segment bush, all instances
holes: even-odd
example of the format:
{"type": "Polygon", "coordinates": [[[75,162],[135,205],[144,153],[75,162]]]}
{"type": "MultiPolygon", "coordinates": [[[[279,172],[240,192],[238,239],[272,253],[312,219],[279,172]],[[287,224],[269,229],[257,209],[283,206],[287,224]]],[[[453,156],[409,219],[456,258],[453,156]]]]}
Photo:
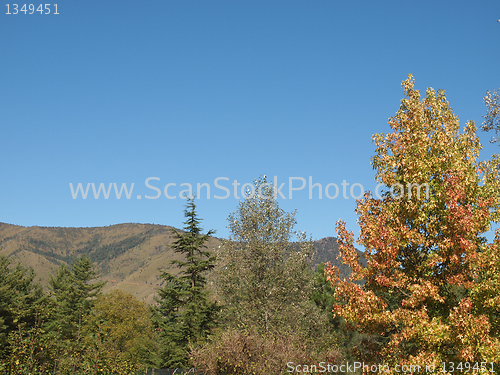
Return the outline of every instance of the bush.
{"type": "Polygon", "coordinates": [[[219,333],[207,344],[202,347],[192,349],[191,356],[196,368],[204,369],[210,374],[256,374],[274,374],[287,373],[287,363],[304,364],[310,365],[322,362],[333,364],[340,364],[344,359],[338,350],[322,348],[332,347],[331,343],[324,342],[325,345],[318,345],[324,339],[320,338],[315,342],[305,340],[297,334],[276,332],[260,334],[254,330],[242,329],[228,329],[219,333]]]}

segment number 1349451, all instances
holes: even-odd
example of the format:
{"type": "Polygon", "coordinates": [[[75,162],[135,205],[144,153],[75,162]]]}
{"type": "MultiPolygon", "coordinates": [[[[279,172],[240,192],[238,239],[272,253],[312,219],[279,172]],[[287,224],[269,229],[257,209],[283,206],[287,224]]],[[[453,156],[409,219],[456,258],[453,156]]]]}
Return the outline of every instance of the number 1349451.
{"type": "Polygon", "coordinates": [[[8,15],[25,14],[23,15],[32,14],[42,14],[46,15],[48,14],[59,15],[58,10],[58,4],[6,4],[7,9],[6,14],[8,15]]]}

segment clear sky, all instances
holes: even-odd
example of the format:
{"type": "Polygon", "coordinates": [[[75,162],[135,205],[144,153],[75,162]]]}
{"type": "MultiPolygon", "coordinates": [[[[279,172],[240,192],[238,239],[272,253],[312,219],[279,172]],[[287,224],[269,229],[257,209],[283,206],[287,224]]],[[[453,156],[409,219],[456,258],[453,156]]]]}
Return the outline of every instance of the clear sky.
{"type": "MultiPolygon", "coordinates": [[[[334,224],[340,217],[348,222],[348,228],[357,232],[355,204],[349,188],[357,182],[370,191],[376,186],[370,160],[374,152],[371,134],[390,131],[386,121],[396,113],[402,96],[401,81],[413,73],[417,88],[424,92],[427,87],[446,90],[449,102],[463,124],[470,118],[480,127],[486,110],[483,100],[486,90],[500,88],[500,2],[496,0],[466,1],[386,1],[166,0],[132,1],[61,0],[57,7],[49,5],[50,14],[24,14],[19,3],[17,15],[14,4],[2,0],[0,19],[0,176],[0,221],[25,226],[103,226],[126,222],[153,223],[182,227],[184,202],[177,195],[189,184],[207,183],[211,188],[209,200],[204,189],[197,203],[204,230],[215,229],[219,237],[228,237],[226,216],[237,208],[233,180],[243,185],[264,174],[284,185],[279,203],[287,212],[297,208],[298,228],[317,238],[336,235],[334,224]],[[130,198],[116,199],[114,189],[108,199],[94,199],[91,186],[87,198],[73,197],[69,183],[76,189],[78,183],[86,184],[135,184],[130,198]],[[325,186],[333,183],[341,188],[336,199],[325,198],[325,186]],[[317,187],[309,200],[309,178],[322,185],[324,199],[319,199],[317,187]],[[296,176],[292,187],[306,186],[289,197],[289,179],[296,176]],[[348,200],[343,197],[342,184],[345,179],[348,200]],[[167,193],[177,199],[167,199],[163,190],[168,183],[167,193]]],[[[480,132],[484,158],[500,150],[499,146],[488,144],[491,134],[480,132]]]]}

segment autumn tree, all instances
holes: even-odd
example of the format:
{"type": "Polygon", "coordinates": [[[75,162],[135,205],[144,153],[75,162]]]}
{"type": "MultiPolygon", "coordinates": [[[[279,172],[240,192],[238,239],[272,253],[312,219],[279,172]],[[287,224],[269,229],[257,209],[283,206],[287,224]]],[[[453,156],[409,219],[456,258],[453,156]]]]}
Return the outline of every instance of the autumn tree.
{"type": "Polygon", "coordinates": [[[188,354],[189,350],[189,345],[205,338],[216,324],[218,309],[216,302],[212,300],[206,287],[207,281],[207,272],[213,269],[216,256],[206,247],[213,230],[203,234],[200,225],[200,220],[197,216],[194,199],[189,199],[185,211],[186,220],[183,234],[173,229],[175,241],[172,246],[174,252],[182,255],[183,259],[171,261],[180,269],[180,274],[174,275],[164,271],[160,276],[166,284],[158,291],[157,305],[155,309],[155,324],[160,333],[161,341],[161,365],[165,367],[187,367],[189,362],[188,354]]]}
{"type": "Polygon", "coordinates": [[[468,122],[462,132],[457,117],[453,113],[443,91],[428,88],[424,98],[415,87],[411,74],[402,84],[405,96],[396,115],[389,120],[391,133],[373,135],[377,153],[371,160],[378,182],[387,188],[379,196],[368,193],[358,202],[356,210],[360,227],[358,243],[365,247],[366,267],[361,264],[354,246],[354,237],[341,220],[337,224],[338,239],[343,262],[353,269],[350,279],[341,279],[335,267],[328,267],[325,273],[335,288],[334,314],[343,317],[354,329],[382,338],[361,356],[368,362],[395,365],[427,365],[444,362],[500,362],[499,320],[500,298],[500,231],[493,243],[488,243],[484,235],[499,218],[500,190],[499,184],[500,164],[497,155],[488,161],[478,161],[481,146],[473,122],[468,122]]]}

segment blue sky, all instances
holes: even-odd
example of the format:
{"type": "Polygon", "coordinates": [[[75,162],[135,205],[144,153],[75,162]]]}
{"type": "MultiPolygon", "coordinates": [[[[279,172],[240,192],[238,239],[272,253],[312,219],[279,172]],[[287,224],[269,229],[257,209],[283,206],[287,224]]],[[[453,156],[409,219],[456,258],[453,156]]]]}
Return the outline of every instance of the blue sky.
{"type": "MultiPolygon", "coordinates": [[[[386,121],[397,112],[403,93],[400,85],[410,72],[415,77],[417,89],[442,88],[463,125],[468,118],[481,125],[486,109],[483,102],[485,92],[499,87],[500,5],[499,1],[294,1],[197,1],[60,1],[58,14],[5,14],[14,4],[3,1],[0,16],[0,154],[1,158],[0,221],[25,226],[103,226],[125,222],[154,223],[182,227],[185,200],[165,198],[163,188],[170,182],[169,195],[179,195],[182,183],[208,183],[211,187],[211,199],[201,198],[196,204],[205,229],[215,229],[219,237],[228,237],[226,217],[237,208],[232,182],[247,183],[262,174],[285,184],[280,204],[287,211],[297,209],[298,228],[317,238],[335,235],[334,223],[340,218],[346,220],[350,229],[357,232],[354,198],[319,199],[316,189],[309,200],[309,176],[324,189],[327,184],[359,183],[368,191],[375,187],[370,160],[374,152],[371,134],[390,131],[386,121]],[[131,199],[102,198],[73,199],[69,183],[135,184],[131,199]],[[305,178],[307,187],[287,198],[290,177],[305,178]],[[231,190],[229,199],[214,199],[227,194],[213,184],[220,176],[219,184],[231,190]],[[150,176],[149,184],[162,190],[162,196],[156,199],[157,191],[144,185],[150,176]]],[[[480,132],[484,159],[500,148],[488,143],[491,135],[480,132]]]]}

